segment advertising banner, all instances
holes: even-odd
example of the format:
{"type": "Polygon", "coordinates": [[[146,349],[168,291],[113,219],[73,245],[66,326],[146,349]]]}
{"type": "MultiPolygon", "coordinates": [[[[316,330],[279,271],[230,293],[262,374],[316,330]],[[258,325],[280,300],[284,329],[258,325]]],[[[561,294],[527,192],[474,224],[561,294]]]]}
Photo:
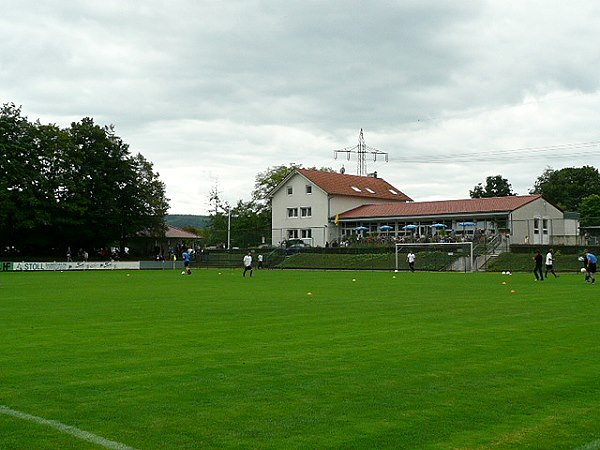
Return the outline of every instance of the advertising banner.
{"type": "Polygon", "coordinates": [[[3,264],[11,264],[12,268],[12,271],[59,271],[82,270],[140,270],[140,261],[128,261],[124,262],[116,261],[110,261],[108,262],[24,262],[2,263],[3,264]]]}

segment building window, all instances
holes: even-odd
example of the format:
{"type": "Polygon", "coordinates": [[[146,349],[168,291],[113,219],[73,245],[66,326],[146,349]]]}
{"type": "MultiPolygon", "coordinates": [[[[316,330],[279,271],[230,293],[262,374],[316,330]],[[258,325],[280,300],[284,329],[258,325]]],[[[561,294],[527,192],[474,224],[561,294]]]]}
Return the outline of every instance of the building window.
{"type": "Polygon", "coordinates": [[[356,192],[362,192],[361,189],[355,186],[351,186],[352,189],[356,192]]]}
{"type": "Polygon", "coordinates": [[[297,229],[289,229],[287,235],[288,233],[288,239],[298,239],[299,234],[297,229]]]}
{"type": "Polygon", "coordinates": [[[368,187],[366,189],[369,193],[374,194],[375,194],[375,191],[368,187]]]}
{"type": "Polygon", "coordinates": [[[287,189],[287,195],[292,195],[293,193],[293,188],[292,186],[288,186],[287,189]]]}
{"type": "Polygon", "coordinates": [[[290,218],[294,218],[298,217],[298,208],[287,208],[287,217],[290,218]]]}
{"type": "Polygon", "coordinates": [[[312,185],[306,185],[306,194],[312,194],[312,185]]]}
{"type": "Polygon", "coordinates": [[[300,210],[301,217],[311,217],[312,215],[312,208],[310,207],[301,207],[300,210]]]}
{"type": "Polygon", "coordinates": [[[310,229],[302,229],[301,231],[301,235],[303,239],[308,239],[312,238],[312,230],[310,229]]]}
{"type": "Polygon", "coordinates": [[[388,189],[390,193],[392,193],[394,195],[399,195],[398,192],[392,189],[388,189]]]}

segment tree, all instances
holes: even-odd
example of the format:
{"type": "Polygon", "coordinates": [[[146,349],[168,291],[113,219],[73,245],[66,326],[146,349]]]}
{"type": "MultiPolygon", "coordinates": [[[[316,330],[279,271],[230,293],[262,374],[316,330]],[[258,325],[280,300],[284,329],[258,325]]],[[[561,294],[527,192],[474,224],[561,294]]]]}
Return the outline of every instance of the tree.
{"type": "Polygon", "coordinates": [[[25,236],[46,216],[40,207],[41,202],[39,189],[41,181],[40,167],[34,139],[34,127],[27,119],[21,115],[21,109],[13,104],[4,104],[0,110],[0,248],[20,246],[25,236]]]}
{"type": "Polygon", "coordinates": [[[90,248],[107,246],[119,242],[122,248],[128,239],[143,230],[165,230],[164,219],[168,206],[164,186],[148,161],[141,155],[131,156],[127,145],[115,134],[112,126],[97,126],[91,118],[85,118],[64,130],[52,124],[31,123],[21,115],[21,109],[11,104],[4,104],[0,109],[0,248],[14,247],[25,253],[47,254],[58,248],[63,253],[68,246],[76,248],[90,248]]]}
{"type": "Polygon", "coordinates": [[[580,168],[573,167],[556,170],[548,167],[537,179],[530,193],[535,194],[541,194],[549,201],[567,211],[578,211],[579,205],[582,199],[586,197],[600,192],[600,174],[597,169],[591,166],[584,166],[580,168]]]}
{"type": "Polygon", "coordinates": [[[232,244],[239,247],[245,247],[258,245],[262,243],[262,238],[267,237],[271,235],[271,211],[261,207],[258,203],[252,200],[248,202],[240,200],[232,211],[233,218],[231,226],[232,244]]]}
{"type": "Polygon", "coordinates": [[[473,190],[469,191],[471,198],[480,198],[497,197],[512,196],[517,195],[512,192],[512,188],[508,180],[499,175],[494,176],[488,176],[486,179],[485,189],[480,182],[473,190]]]}
{"type": "Polygon", "coordinates": [[[600,195],[594,194],[583,198],[579,206],[579,210],[581,217],[581,225],[585,227],[592,226],[600,226],[600,195]]]}
{"type": "Polygon", "coordinates": [[[141,230],[149,231],[153,235],[161,235],[166,229],[165,218],[169,206],[165,191],[165,185],[159,178],[159,174],[153,171],[153,165],[139,153],[127,160],[122,169],[124,172],[123,179],[130,182],[123,182],[117,186],[118,190],[118,205],[121,214],[120,233],[120,247],[122,252],[129,239],[133,237],[141,230]]]}
{"type": "Polygon", "coordinates": [[[221,192],[218,185],[218,182],[216,182],[209,192],[209,211],[212,215],[216,215],[222,212],[227,210],[228,206],[222,201],[221,196],[221,192]]]}

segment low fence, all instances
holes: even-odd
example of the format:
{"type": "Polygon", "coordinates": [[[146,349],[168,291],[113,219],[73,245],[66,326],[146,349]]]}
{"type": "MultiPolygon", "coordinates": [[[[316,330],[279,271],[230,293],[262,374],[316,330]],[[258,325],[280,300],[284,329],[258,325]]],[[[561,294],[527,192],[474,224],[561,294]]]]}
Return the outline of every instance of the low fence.
{"type": "MultiPolygon", "coordinates": [[[[391,246],[353,247],[315,248],[299,248],[287,249],[279,248],[253,251],[254,266],[257,267],[259,254],[263,255],[263,269],[321,269],[354,270],[395,270],[395,248],[391,246]]],[[[44,271],[109,270],[183,270],[183,260],[150,261],[68,262],[0,262],[0,272],[14,271],[21,272],[44,271]]],[[[532,256],[538,248],[545,254],[551,246],[515,244],[509,246],[504,243],[495,246],[488,243],[474,247],[474,258],[475,270],[507,270],[528,270],[532,256]],[[508,260],[502,253],[507,253],[508,260]]],[[[464,271],[466,268],[456,263],[461,257],[460,253],[422,248],[415,250],[417,257],[416,270],[437,271],[464,271]]],[[[191,263],[193,268],[242,268],[245,251],[216,251],[196,254],[191,263]]],[[[578,267],[577,257],[581,255],[585,246],[554,246],[555,258],[563,269],[572,270],[578,267]]],[[[398,270],[409,270],[406,257],[403,253],[398,260],[398,270]]],[[[589,247],[589,251],[600,256],[600,247],[589,247]]]]}

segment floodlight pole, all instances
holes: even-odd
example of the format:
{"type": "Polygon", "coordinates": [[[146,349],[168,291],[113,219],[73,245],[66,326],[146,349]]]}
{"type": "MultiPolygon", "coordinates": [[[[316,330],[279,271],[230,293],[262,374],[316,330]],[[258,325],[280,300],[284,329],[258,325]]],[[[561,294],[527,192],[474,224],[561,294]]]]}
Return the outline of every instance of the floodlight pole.
{"type": "Polygon", "coordinates": [[[230,250],[231,246],[231,209],[232,208],[228,207],[228,219],[227,238],[227,250],[230,250]]]}

